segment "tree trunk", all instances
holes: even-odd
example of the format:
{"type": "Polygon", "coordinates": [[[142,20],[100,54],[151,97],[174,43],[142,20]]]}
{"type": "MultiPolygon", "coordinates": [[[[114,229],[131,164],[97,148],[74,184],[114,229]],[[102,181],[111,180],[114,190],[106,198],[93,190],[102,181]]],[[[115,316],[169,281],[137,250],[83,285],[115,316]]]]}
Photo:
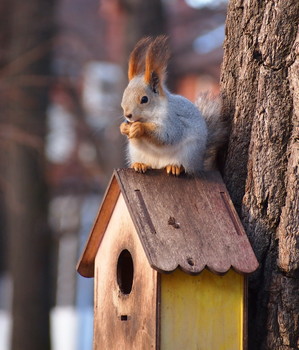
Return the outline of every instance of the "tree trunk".
{"type": "MultiPolygon", "coordinates": [[[[30,0],[26,1],[15,0],[10,2],[10,20],[9,63],[1,70],[2,86],[5,96],[1,101],[3,114],[1,130],[7,157],[5,189],[7,208],[7,228],[9,240],[9,267],[13,282],[13,311],[12,350],[46,350],[50,348],[49,324],[50,296],[50,275],[49,271],[50,257],[50,237],[47,225],[47,188],[45,178],[45,167],[44,146],[46,131],[47,86],[49,82],[49,75],[51,44],[50,40],[52,25],[53,1],[30,0]]],[[[2,20],[6,21],[4,12],[2,20]]]]}
{"type": "MultiPolygon", "coordinates": [[[[5,180],[4,176],[6,167],[6,154],[4,146],[0,135],[0,280],[2,273],[7,272],[7,240],[6,229],[5,206],[5,180]]],[[[10,28],[8,25],[10,18],[10,9],[9,0],[2,0],[0,4],[0,72],[7,63],[9,57],[7,57],[10,33],[10,28]],[[3,18],[5,13],[5,19],[3,18]]],[[[0,75],[0,128],[6,121],[2,100],[5,95],[4,89],[1,86],[1,73],[0,75]]]]}
{"type": "Polygon", "coordinates": [[[282,350],[299,349],[299,185],[298,149],[299,131],[299,44],[296,40],[299,20],[299,0],[257,1],[231,0],[228,9],[221,82],[224,103],[223,110],[225,114],[231,121],[231,131],[224,173],[226,184],[243,222],[260,264],[258,271],[250,278],[249,289],[249,349],[256,350],[261,349],[282,350]]]}

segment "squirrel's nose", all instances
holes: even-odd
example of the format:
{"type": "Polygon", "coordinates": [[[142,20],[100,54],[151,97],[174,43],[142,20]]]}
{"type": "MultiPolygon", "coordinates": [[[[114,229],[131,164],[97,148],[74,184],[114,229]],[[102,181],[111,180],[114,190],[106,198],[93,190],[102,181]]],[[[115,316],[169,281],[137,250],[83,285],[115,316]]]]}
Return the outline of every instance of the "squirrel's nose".
{"type": "Polygon", "coordinates": [[[132,118],[132,114],[127,114],[125,116],[127,119],[131,119],[132,118]]]}

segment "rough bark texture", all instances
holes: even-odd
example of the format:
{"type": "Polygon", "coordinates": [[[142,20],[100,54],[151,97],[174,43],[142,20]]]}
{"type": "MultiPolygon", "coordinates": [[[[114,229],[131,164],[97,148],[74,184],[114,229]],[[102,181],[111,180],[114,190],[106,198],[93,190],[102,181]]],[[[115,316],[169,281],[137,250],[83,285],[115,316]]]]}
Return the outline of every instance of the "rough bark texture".
{"type": "Polygon", "coordinates": [[[256,350],[261,349],[282,350],[299,349],[299,185],[298,149],[299,133],[299,65],[297,35],[299,19],[299,0],[258,1],[231,0],[229,4],[226,30],[225,49],[221,80],[224,103],[224,112],[231,121],[231,132],[224,174],[228,189],[239,212],[260,264],[260,268],[251,278],[249,288],[249,349],[256,350]]]}
{"type": "MultiPolygon", "coordinates": [[[[10,38],[7,48],[7,63],[1,71],[1,85],[3,93],[1,100],[1,146],[5,152],[7,163],[5,167],[5,190],[7,210],[7,221],[9,269],[13,282],[13,310],[12,349],[18,350],[50,349],[49,323],[50,297],[50,279],[49,268],[50,238],[47,226],[47,189],[45,177],[45,167],[44,146],[46,131],[47,85],[49,76],[51,45],[50,41],[52,22],[53,1],[30,0],[25,2],[18,0],[14,0],[9,3],[9,11],[11,15],[7,24],[7,29],[10,34],[10,38]]],[[[1,13],[3,21],[6,20],[5,13],[1,13]]]]}

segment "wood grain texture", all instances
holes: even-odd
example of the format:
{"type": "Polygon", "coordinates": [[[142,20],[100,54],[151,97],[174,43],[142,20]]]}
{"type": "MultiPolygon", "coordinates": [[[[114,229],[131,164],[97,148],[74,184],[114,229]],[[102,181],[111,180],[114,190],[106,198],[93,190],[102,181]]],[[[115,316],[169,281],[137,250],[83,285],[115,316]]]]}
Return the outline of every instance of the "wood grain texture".
{"type": "Polygon", "coordinates": [[[231,121],[231,133],[224,176],[225,182],[260,263],[260,269],[250,278],[249,291],[249,349],[256,350],[262,349],[281,350],[297,349],[299,345],[299,332],[298,315],[299,311],[298,252],[298,112],[298,46],[295,42],[299,24],[299,0],[273,1],[254,1],[230,0],[228,10],[224,58],[221,81],[224,100],[224,112],[231,121]]]}
{"type": "Polygon", "coordinates": [[[150,267],[125,204],[122,194],[120,194],[106,229],[106,233],[103,238],[95,260],[95,275],[94,294],[95,302],[94,333],[94,350],[138,350],[142,349],[157,350],[157,288],[158,273],[150,267]],[[128,250],[132,257],[134,269],[132,291],[128,294],[122,293],[117,280],[117,268],[119,255],[124,250],[128,250]]]}
{"type": "Polygon", "coordinates": [[[198,276],[190,276],[181,272],[180,270],[176,270],[173,274],[161,274],[161,349],[166,350],[200,349],[207,350],[245,350],[243,334],[244,300],[243,298],[245,277],[231,270],[225,276],[217,276],[209,271],[205,270],[198,276]]]}
{"type": "Polygon", "coordinates": [[[140,174],[130,169],[119,169],[114,173],[117,179],[146,254],[152,267],[161,272],[172,272],[179,266],[185,273],[198,274],[206,267],[216,273],[226,273],[232,266],[237,272],[248,273],[254,271],[258,265],[249,243],[246,235],[230,200],[220,175],[216,172],[202,173],[199,178],[166,176],[164,172],[158,171],[150,171],[145,174],[140,174]]]}
{"type": "Polygon", "coordinates": [[[77,270],[82,276],[87,277],[94,277],[94,265],[95,257],[108,224],[118,198],[120,190],[115,177],[112,177],[110,183],[104,196],[103,201],[98,214],[96,220],[92,229],[85,247],[77,265],[77,270]]]}
{"type": "Polygon", "coordinates": [[[159,272],[170,272],[179,267],[188,274],[198,274],[206,267],[216,273],[222,274],[227,272],[231,267],[241,273],[251,273],[258,267],[258,263],[219,173],[215,172],[204,172],[197,178],[185,176],[176,177],[167,175],[161,171],[149,171],[145,174],[140,174],[131,169],[118,169],[114,173],[87,244],[78,264],[78,272],[85,277],[94,277],[94,260],[112,213],[120,191],[123,195],[139,236],[140,240],[151,266],[159,272]]]}

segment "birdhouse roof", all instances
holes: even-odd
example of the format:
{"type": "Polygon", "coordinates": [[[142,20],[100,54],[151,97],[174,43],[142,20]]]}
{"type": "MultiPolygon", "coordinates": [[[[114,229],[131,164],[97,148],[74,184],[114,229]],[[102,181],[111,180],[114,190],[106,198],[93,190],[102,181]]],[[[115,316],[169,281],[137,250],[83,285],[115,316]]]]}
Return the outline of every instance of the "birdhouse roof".
{"type": "Polygon", "coordinates": [[[94,277],[94,262],[95,258],[119,195],[122,193],[129,212],[150,265],[159,272],[173,272],[178,266],[185,272],[191,274],[198,274],[205,268],[220,274],[225,273],[231,268],[241,273],[247,274],[257,269],[258,265],[256,258],[221,177],[218,172],[203,172],[197,177],[182,176],[178,177],[168,176],[162,171],[149,171],[145,174],[140,174],[130,169],[120,169],[115,170],[107,190],[93,229],[78,265],[78,272],[85,277],[94,277]]]}

